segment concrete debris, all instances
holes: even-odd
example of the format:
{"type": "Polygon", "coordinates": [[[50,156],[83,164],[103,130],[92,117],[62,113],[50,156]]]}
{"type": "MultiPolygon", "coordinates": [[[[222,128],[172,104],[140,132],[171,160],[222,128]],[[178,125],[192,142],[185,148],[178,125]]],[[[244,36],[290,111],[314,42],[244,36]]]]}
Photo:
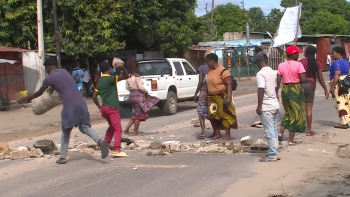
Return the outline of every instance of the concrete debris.
{"type": "Polygon", "coordinates": [[[44,155],[44,158],[47,159],[51,159],[53,157],[50,155],[44,155]]]}
{"type": "Polygon", "coordinates": [[[350,145],[348,144],[343,145],[339,146],[336,154],[337,156],[343,159],[350,159],[350,145]]]}
{"type": "Polygon", "coordinates": [[[78,152],[78,149],[74,148],[76,149],[68,149],[69,152],[78,152]]]}
{"type": "Polygon", "coordinates": [[[132,150],[135,148],[135,143],[132,143],[128,145],[129,149],[132,150]]]}
{"type": "Polygon", "coordinates": [[[192,145],[194,148],[199,148],[203,146],[201,141],[195,141],[197,142],[193,142],[192,145]]]}
{"type": "Polygon", "coordinates": [[[6,159],[10,154],[12,150],[9,144],[7,143],[0,143],[0,159],[6,159]]]}
{"type": "Polygon", "coordinates": [[[87,144],[87,148],[91,148],[97,151],[101,150],[100,149],[100,146],[93,141],[89,141],[87,144]]]}
{"type": "Polygon", "coordinates": [[[175,138],[177,136],[173,135],[169,135],[169,138],[175,138]]]}
{"type": "Polygon", "coordinates": [[[30,157],[39,158],[44,156],[44,153],[40,150],[42,149],[40,149],[35,148],[31,150],[29,154],[30,157]]]}
{"type": "Polygon", "coordinates": [[[262,139],[258,139],[255,144],[262,145],[268,145],[268,143],[262,139]]]}
{"type": "Polygon", "coordinates": [[[127,150],[129,148],[127,144],[125,143],[127,142],[122,142],[121,145],[121,149],[123,150],[127,150]]]}
{"type": "Polygon", "coordinates": [[[163,144],[165,147],[166,148],[167,148],[172,151],[180,152],[181,150],[181,146],[180,141],[165,141],[167,142],[163,142],[163,144]]]}
{"type": "Polygon", "coordinates": [[[78,144],[78,140],[76,139],[71,139],[70,138],[69,143],[68,149],[72,149],[76,148],[77,144],[78,144]]]}
{"type": "Polygon", "coordinates": [[[94,153],[95,150],[91,148],[87,148],[83,150],[83,153],[89,155],[95,154],[94,153]]]}
{"type": "Polygon", "coordinates": [[[253,144],[253,138],[250,136],[245,136],[247,137],[243,137],[240,141],[241,145],[244,146],[249,146],[253,144]]]}
{"type": "Polygon", "coordinates": [[[227,149],[226,147],[222,147],[216,144],[214,144],[207,146],[198,148],[196,151],[196,154],[227,154],[227,149]]]}
{"type": "Polygon", "coordinates": [[[33,146],[35,148],[41,149],[44,154],[52,154],[56,148],[56,146],[54,142],[50,140],[46,140],[46,139],[44,140],[39,140],[34,143],[33,146]]]}
{"type": "Polygon", "coordinates": [[[25,146],[21,146],[17,148],[17,150],[22,151],[27,151],[31,150],[27,147],[25,146]]]}
{"type": "Polygon", "coordinates": [[[13,160],[28,158],[30,157],[30,152],[27,150],[13,150],[10,154],[10,159],[13,160]]]}
{"type": "Polygon", "coordinates": [[[138,170],[138,168],[136,167],[134,168],[132,169],[134,170],[138,170]]]}
{"type": "Polygon", "coordinates": [[[206,144],[210,144],[208,145],[212,144],[221,146],[225,146],[226,145],[226,141],[224,140],[212,140],[214,141],[210,141],[206,144]]]}
{"type": "Polygon", "coordinates": [[[261,122],[262,121],[258,121],[253,123],[252,122],[251,127],[262,128],[263,128],[263,126],[261,122]]]}
{"type": "Polygon", "coordinates": [[[156,141],[154,141],[150,143],[150,148],[153,149],[161,149],[163,146],[162,142],[156,141]]]}
{"type": "Polygon", "coordinates": [[[83,150],[88,148],[88,147],[87,143],[77,143],[80,144],[76,146],[76,149],[79,151],[83,151],[83,150]]]}
{"type": "Polygon", "coordinates": [[[136,142],[136,146],[141,148],[143,150],[149,149],[150,147],[151,141],[140,140],[136,142]]]}

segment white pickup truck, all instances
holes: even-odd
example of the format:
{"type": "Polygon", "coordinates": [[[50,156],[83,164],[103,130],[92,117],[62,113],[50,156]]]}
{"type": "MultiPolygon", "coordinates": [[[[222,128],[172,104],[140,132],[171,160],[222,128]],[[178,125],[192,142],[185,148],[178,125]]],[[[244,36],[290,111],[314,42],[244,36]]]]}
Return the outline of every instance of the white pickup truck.
{"type": "MultiPolygon", "coordinates": [[[[159,108],[168,115],[174,115],[177,111],[177,103],[181,101],[185,101],[193,99],[197,86],[199,79],[199,77],[195,69],[191,66],[189,62],[184,59],[178,58],[165,58],[161,59],[153,59],[141,60],[139,61],[140,69],[140,74],[142,78],[145,89],[148,91],[149,95],[154,96],[160,99],[161,101],[158,105],[159,108]]],[[[119,100],[124,110],[129,108],[124,105],[129,105],[128,101],[129,91],[126,90],[125,85],[125,81],[121,81],[117,83],[118,94],[119,100]]]]}

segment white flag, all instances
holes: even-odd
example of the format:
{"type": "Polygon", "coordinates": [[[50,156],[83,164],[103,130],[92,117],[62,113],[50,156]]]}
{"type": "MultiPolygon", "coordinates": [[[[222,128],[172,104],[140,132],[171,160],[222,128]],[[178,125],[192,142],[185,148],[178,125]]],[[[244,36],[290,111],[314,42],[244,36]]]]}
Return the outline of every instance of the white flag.
{"type": "Polygon", "coordinates": [[[301,38],[302,34],[300,26],[298,23],[299,20],[301,15],[301,11],[302,3],[298,6],[292,7],[291,8],[287,8],[280,22],[280,24],[278,30],[277,35],[273,41],[271,47],[278,47],[287,44],[291,42],[295,39],[297,34],[297,38],[301,38]],[[299,8],[300,7],[300,11],[299,13],[299,8]]]}

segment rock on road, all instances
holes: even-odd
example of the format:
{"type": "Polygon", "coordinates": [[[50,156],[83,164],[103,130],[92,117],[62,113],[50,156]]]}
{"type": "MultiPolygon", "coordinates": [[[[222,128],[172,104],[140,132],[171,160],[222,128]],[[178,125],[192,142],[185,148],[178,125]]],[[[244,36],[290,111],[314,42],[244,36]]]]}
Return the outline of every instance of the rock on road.
{"type": "MultiPolygon", "coordinates": [[[[12,197],[35,197],[39,196],[56,197],[62,196],[69,197],[82,196],[86,197],[129,196],[165,196],[169,197],[186,196],[223,196],[235,182],[255,175],[252,169],[262,155],[258,154],[224,155],[196,155],[192,152],[186,153],[175,153],[167,156],[147,157],[145,152],[134,151],[127,152],[131,156],[127,158],[117,158],[101,160],[99,155],[88,155],[77,152],[68,152],[68,163],[64,165],[55,165],[56,158],[47,159],[43,158],[11,161],[0,161],[0,186],[1,196],[12,197]]],[[[196,118],[195,104],[185,103],[180,105],[179,111],[176,115],[170,116],[153,117],[141,124],[140,131],[144,132],[144,139],[148,140],[152,139],[156,140],[161,137],[165,140],[177,140],[183,142],[193,141],[200,129],[189,124],[191,119],[196,118]],[[175,139],[170,138],[169,135],[174,135],[175,139]]],[[[336,123],[337,119],[332,101],[323,99],[322,90],[317,89],[314,110],[314,120],[323,123],[315,128],[320,130],[324,126],[331,126],[336,123]]],[[[255,93],[234,98],[239,125],[247,125],[260,119],[255,112],[257,99],[255,93]]],[[[249,135],[256,139],[263,138],[263,129],[243,128],[232,131],[232,136],[237,144],[240,138],[249,135]]],[[[11,143],[12,146],[29,145],[41,137],[30,140],[19,140],[11,143]]],[[[102,137],[106,128],[106,124],[92,125],[102,137]]],[[[55,133],[44,137],[59,143],[60,133],[55,133]]],[[[78,139],[82,141],[90,139],[79,133],[78,139]]],[[[123,120],[124,127],[128,120],[123,120]]],[[[281,162],[272,165],[283,165],[281,162]]],[[[249,190],[250,186],[248,185],[244,188],[249,190]]],[[[78,131],[74,130],[73,134],[78,131]]]]}

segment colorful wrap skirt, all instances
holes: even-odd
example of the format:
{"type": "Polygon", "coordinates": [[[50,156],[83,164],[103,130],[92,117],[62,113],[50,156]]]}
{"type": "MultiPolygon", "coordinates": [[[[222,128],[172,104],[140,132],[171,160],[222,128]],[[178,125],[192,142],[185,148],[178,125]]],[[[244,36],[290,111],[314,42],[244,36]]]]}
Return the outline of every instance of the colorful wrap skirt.
{"type": "Polygon", "coordinates": [[[238,129],[238,125],[235,108],[235,107],[232,101],[229,105],[226,104],[227,94],[225,93],[221,93],[217,94],[209,94],[208,97],[208,115],[209,119],[215,120],[220,122],[221,129],[226,128],[238,129]]]}
{"type": "Polygon", "coordinates": [[[285,111],[285,115],[282,121],[281,125],[288,129],[289,131],[296,132],[304,133],[306,129],[306,124],[305,103],[305,97],[304,90],[300,83],[296,83],[298,84],[284,84],[282,90],[282,103],[285,111]]]}

